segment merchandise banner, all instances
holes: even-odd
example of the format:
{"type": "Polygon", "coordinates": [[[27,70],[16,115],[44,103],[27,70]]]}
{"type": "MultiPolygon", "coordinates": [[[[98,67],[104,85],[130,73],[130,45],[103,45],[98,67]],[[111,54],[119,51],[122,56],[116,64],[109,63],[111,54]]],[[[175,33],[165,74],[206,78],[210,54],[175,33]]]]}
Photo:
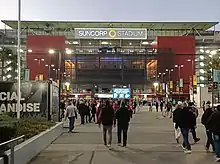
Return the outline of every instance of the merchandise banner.
{"type": "MultiPolygon", "coordinates": [[[[21,83],[21,112],[21,116],[32,116],[47,117],[48,115],[48,85],[47,81],[40,81],[42,82],[36,81],[28,81],[30,82],[25,82],[21,83]]],[[[17,109],[17,98],[18,100],[17,91],[17,83],[9,82],[0,82],[0,114],[7,113],[15,113],[16,115],[17,109]]],[[[51,92],[50,96],[51,98],[50,103],[52,104],[50,110],[52,115],[52,119],[54,114],[55,117],[58,113],[59,108],[58,87],[52,84],[51,85],[51,92]]]]}

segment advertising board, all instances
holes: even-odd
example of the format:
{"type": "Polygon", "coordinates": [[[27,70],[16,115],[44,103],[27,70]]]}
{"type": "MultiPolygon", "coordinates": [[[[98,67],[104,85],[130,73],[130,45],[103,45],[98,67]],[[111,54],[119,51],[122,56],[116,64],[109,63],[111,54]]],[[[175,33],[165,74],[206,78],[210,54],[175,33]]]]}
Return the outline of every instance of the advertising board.
{"type": "MultiPolygon", "coordinates": [[[[32,114],[35,113],[35,115],[39,115],[42,117],[46,117],[48,114],[48,83],[45,81],[28,81],[30,82],[25,82],[21,83],[21,100],[20,107],[21,113],[28,113],[32,114]]],[[[9,82],[1,82],[0,85],[0,114],[5,113],[13,113],[17,112],[17,97],[18,99],[17,90],[17,83],[9,82]]],[[[54,85],[50,84],[51,86],[50,100],[50,104],[52,104],[50,107],[51,115],[56,116],[58,112],[59,108],[58,89],[58,87],[54,85]]]]}

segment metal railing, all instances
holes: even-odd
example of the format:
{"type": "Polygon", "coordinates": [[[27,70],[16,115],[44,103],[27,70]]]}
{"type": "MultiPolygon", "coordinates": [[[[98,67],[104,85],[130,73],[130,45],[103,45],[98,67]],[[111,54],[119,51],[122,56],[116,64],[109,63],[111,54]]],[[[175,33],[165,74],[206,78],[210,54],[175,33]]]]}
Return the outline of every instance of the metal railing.
{"type": "MultiPolygon", "coordinates": [[[[17,144],[18,146],[18,142],[26,136],[23,135],[19,137],[18,137],[2,143],[0,143],[0,148],[5,148],[3,147],[8,146],[10,150],[10,163],[5,161],[5,158],[3,158],[4,162],[4,164],[8,164],[6,163],[10,164],[14,164],[14,155],[15,151],[14,149],[17,144]]],[[[1,156],[3,156],[6,154],[1,154],[1,156]]]]}

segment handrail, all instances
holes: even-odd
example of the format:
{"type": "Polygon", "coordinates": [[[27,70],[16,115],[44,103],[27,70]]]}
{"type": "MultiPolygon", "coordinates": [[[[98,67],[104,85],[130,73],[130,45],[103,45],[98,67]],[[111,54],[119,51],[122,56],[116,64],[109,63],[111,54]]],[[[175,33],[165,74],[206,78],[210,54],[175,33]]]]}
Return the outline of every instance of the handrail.
{"type": "Polygon", "coordinates": [[[14,164],[14,148],[17,144],[17,142],[21,139],[25,137],[25,135],[21,135],[23,136],[20,136],[16,138],[10,140],[2,143],[0,143],[0,147],[7,146],[11,147],[10,148],[10,153],[11,151],[10,158],[10,164],[14,164]]]}

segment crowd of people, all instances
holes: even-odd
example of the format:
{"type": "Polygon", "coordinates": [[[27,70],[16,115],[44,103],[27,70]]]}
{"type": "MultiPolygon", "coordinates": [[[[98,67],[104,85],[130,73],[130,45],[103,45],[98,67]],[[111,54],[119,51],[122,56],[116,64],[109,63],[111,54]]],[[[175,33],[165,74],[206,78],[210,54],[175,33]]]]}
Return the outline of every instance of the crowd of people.
{"type": "MultiPolygon", "coordinates": [[[[179,143],[179,139],[182,133],[183,141],[182,147],[184,150],[184,152],[188,154],[191,153],[191,146],[189,142],[189,133],[192,133],[193,138],[195,143],[199,141],[200,139],[201,138],[197,138],[196,133],[198,110],[194,105],[193,103],[179,102],[173,112],[173,119],[175,132],[175,136],[178,143],[179,143]]],[[[210,152],[210,145],[212,146],[212,150],[211,152],[216,153],[216,162],[220,162],[220,106],[219,106],[215,109],[211,107],[211,103],[208,101],[204,110],[204,112],[201,119],[201,123],[204,125],[206,133],[207,139],[205,146],[205,150],[206,152],[210,152]]]]}
{"type": "MultiPolygon", "coordinates": [[[[75,101],[68,101],[68,104],[66,108],[66,113],[62,115],[69,120],[69,132],[72,132],[74,128],[74,123],[76,118],[79,112],[82,125],[86,123],[90,123],[93,122],[103,127],[103,141],[106,146],[110,147],[112,142],[112,130],[117,124],[117,132],[118,144],[123,146],[127,146],[127,132],[129,127],[129,123],[132,116],[141,107],[138,105],[146,105],[150,103],[142,101],[127,100],[123,101],[103,100],[79,100],[78,102],[74,100],[75,101]],[[123,142],[121,136],[123,133],[123,142]],[[107,141],[107,135],[109,136],[107,141]]],[[[192,147],[189,141],[189,134],[191,133],[195,144],[201,140],[197,136],[196,131],[199,112],[198,110],[192,102],[178,102],[175,107],[169,102],[158,101],[149,105],[149,110],[152,111],[152,107],[154,104],[157,112],[160,110],[162,112],[168,113],[168,116],[173,119],[175,135],[176,142],[180,144],[180,138],[182,135],[183,141],[181,145],[184,150],[185,154],[191,154],[192,147]]],[[[212,108],[210,102],[208,101],[205,106],[203,114],[201,118],[201,122],[204,126],[207,139],[205,146],[205,151],[210,152],[216,153],[216,161],[220,163],[220,105],[216,108],[212,108]],[[210,145],[212,150],[210,151],[210,145]]]]}
{"type": "Polygon", "coordinates": [[[134,100],[125,100],[121,101],[117,100],[77,100],[69,100],[67,105],[66,108],[66,112],[64,112],[65,107],[63,106],[62,115],[66,121],[67,117],[69,120],[69,132],[73,132],[75,123],[75,121],[78,117],[78,113],[81,121],[81,125],[84,125],[85,123],[89,123],[93,122],[97,124],[100,128],[102,124],[103,130],[103,139],[104,143],[107,147],[111,147],[112,139],[112,130],[117,124],[117,131],[118,145],[120,145],[124,147],[127,145],[127,133],[129,125],[130,120],[135,113],[139,106],[139,103],[134,100]],[[122,141],[122,137],[120,136],[123,136],[123,143],[122,141]],[[108,141],[107,138],[107,133],[108,135],[108,141]]]}

